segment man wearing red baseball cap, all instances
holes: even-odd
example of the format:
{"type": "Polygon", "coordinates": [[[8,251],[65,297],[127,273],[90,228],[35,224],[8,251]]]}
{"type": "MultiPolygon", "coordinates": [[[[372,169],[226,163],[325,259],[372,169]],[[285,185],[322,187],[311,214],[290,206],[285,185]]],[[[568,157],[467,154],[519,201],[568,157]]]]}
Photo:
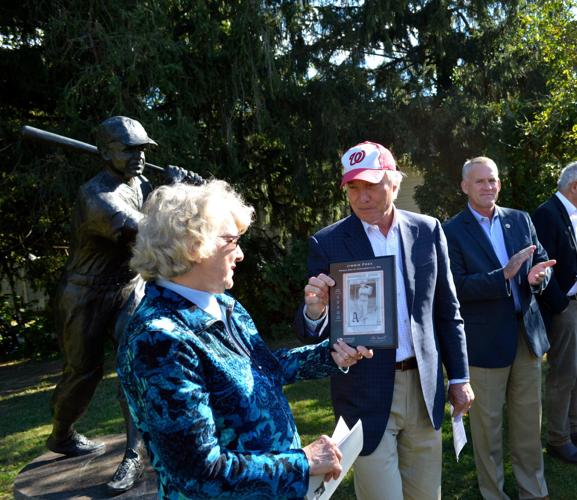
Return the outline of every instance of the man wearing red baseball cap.
{"type": "Polygon", "coordinates": [[[359,500],[441,499],[441,423],[444,415],[445,393],[443,374],[443,365],[450,380],[449,397],[457,413],[467,412],[474,398],[470,385],[464,330],[449,264],[446,241],[438,219],[398,209],[394,205],[402,178],[391,152],[380,144],[364,141],[349,149],[341,158],[343,170],[341,186],[345,188],[352,211],[351,215],[319,231],[309,239],[308,273],[310,277],[305,288],[305,300],[296,316],[295,324],[299,338],[308,343],[318,342],[330,335],[330,324],[325,320],[328,310],[329,287],[335,282],[328,274],[331,263],[368,259],[388,255],[395,255],[396,277],[386,275],[384,279],[396,279],[396,295],[398,346],[394,349],[375,349],[372,361],[352,366],[348,373],[335,374],[330,382],[335,416],[342,416],[350,427],[360,418],[363,424],[364,447],[355,464],[355,493],[359,500]]]}

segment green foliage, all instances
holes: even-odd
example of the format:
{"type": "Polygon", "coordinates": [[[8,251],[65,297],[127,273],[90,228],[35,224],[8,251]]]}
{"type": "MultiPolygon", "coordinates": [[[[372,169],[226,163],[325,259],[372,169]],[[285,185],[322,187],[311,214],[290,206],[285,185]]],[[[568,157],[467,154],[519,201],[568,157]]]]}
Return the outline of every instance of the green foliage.
{"type": "Polygon", "coordinates": [[[53,352],[57,346],[53,331],[42,312],[37,310],[34,303],[24,303],[21,297],[17,296],[0,295],[0,360],[27,357],[41,357],[53,352]]]}
{"type": "MultiPolygon", "coordinates": [[[[0,93],[0,148],[2,152],[0,206],[0,276],[12,283],[21,272],[39,289],[52,290],[64,261],[70,237],[69,216],[77,188],[101,168],[98,161],[20,141],[18,131],[24,123],[89,142],[93,128],[105,118],[119,113],[139,119],[159,145],[147,158],[158,165],[175,164],[232,182],[256,208],[257,218],[235,290],[268,332],[288,331],[294,308],[302,296],[304,241],[313,231],[345,215],[348,207],[338,186],[340,153],[361,140],[380,141],[425,175],[425,184],[416,195],[422,211],[446,219],[464,206],[459,190],[460,168],[466,158],[483,154],[493,157],[502,170],[503,204],[531,210],[555,189],[554,180],[560,165],[575,156],[577,135],[573,102],[577,48],[573,0],[495,2],[450,0],[307,2],[236,0],[168,0],[116,2],[112,0],[27,0],[9,3],[0,10],[0,93]]],[[[148,172],[155,186],[163,181],[156,173],[148,172]]]]}
{"type": "Polygon", "coordinates": [[[462,209],[466,199],[452,178],[445,175],[438,166],[433,166],[424,172],[424,183],[415,189],[415,200],[422,212],[434,216],[443,222],[462,209]]]}
{"type": "Polygon", "coordinates": [[[534,65],[541,71],[546,82],[546,98],[537,103],[534,115],[522,124],[526,137],[538,140],[543,154],[563,162],[574,158],[577,147],[577,128],[575,124],[577,117],[574,102],[577,89],[577,75],[575,71],[577,64],[577,20],[574,15],[577,4],[574,0],[552,0],[540,5],[530,5],[520,18],[519,42],[524,44],[534,57],[534,65]]]}
{"type": "Polygon", "coordinates": [[[503,186],[500,202],[504,205],[531,211],[555,191],[558,174],[562,166],[577,155],[574,125],[576,119],[573,101],[576,73],[575,2],[570,0],[524,1],[513,15],[504,21],[495,37],[488,39],[479,54],[481,59],[466,61],[454,68],[452,80],[454,84],[453,90],[442,100],[441,113],[456,117],[452,127],[442,128],[463,153],[458,164],[451,169],[441,163],[433,175],[429,175],[419,195],[420,208],[442,215],[454,213],[459,209],[459,200],[443,178],[440,182],[437,176],[449,172],[455,188],[460,180],[460,167],[466,158],[482,155],[493,157],[499,167],[503,186]],[[435,209],[435,199],[439,200],[435,209]]]}
{"type": "Polygon", "coordinates": [[[265,235],[259,238],[254,237],[244,246],[246,259],[239,268],[235,286],[234,293],[252,315],[261,334],[266,337],[279,339],[278,338],[292,335],[292,324],[295,312],[303,298],[303,289],[306,282],[306,244],[302,241],[294,241],[286,250],[265,235]]]}

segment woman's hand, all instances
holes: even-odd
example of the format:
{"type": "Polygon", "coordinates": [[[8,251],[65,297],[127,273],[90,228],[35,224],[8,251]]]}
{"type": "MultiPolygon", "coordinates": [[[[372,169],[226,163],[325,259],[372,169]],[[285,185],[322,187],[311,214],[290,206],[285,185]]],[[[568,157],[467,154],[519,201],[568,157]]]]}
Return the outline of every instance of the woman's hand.
{"type": "Polygon", "coordinates": [[[331,354],[334,361],[340,368],[347,368],[355,364],[360,360],[367,357],[369,359],[373,357],[373,350],[362,346],[352,347],[345,343],[342,339],[338,339],[336,343],[333,346],[333,351],[331,354]]]}
{"type": "Polygon", "coordinates": [[[310,470],[309,475],[324,475],[324,480],[337,479],[342,471],[340,463],[342,455],[335,442],[326,435],[322,435],[320,438],[303,448],[309,463],[310,470]]]}

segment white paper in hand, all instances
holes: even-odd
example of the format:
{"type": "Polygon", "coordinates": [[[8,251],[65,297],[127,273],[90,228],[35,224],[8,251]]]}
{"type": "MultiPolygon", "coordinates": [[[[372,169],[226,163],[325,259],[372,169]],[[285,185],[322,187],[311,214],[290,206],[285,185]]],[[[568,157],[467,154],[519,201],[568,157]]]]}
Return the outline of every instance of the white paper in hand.
{"type": "Polygon", "coordinates": [[[309,488],[306,496],[306,500],[328,500],[332,495],[356,459],[363,447],[363,440],[362,423],[359,419],[352,429],[349,429],[341,416],[338,421],[332,436],[343,456],[341,460],[342,472],[336,480],[332,479],[327,482],[323,481],[323,476],[310,476],[309,483],[309,488]]]}
{"type": "MultiPolygon", "coordinates": [[[[467,442],[467,439],[462,414],[452,417],[452,425],[453,441],[456,458],[457,462],[459,461],[459,457],[460,453],[467,442]]],[[[450,405],[451,414],[453,413],[454,409],[452,405],[450,405]]]]}

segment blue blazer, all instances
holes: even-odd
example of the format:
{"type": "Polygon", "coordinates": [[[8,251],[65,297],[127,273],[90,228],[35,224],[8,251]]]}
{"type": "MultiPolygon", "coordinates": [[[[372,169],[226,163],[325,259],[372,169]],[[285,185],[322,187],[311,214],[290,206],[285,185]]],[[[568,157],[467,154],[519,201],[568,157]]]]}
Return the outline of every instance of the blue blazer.
{"type": "MultiPolygon", "coordinates": [[[[423,396],[432,425],[437,429],[441,426],[444,413],[445,391],[443,376],[443,363],[450,379],[468,378],[468,367],[463,324],[449,266],[446,241],[439,222],[430,217],[396,209],[399,224],[407,304],[423,396]]],[[[350,427],[360,418],[363,423],[364,439],[363,456],[372,453],[379,443],[386,427],[392,402],[395,373],[395,349],[377,349],[373,359],[364,361],[351,367],[348,374],[339,374],[331,376],[331,392],[335,416],[342,416],[350,427]]],[[[309,239],[308,273],[310,277],[322,272],[328,275],[330,263],[375,258],[372,247],[360,220],[354,214],[321,230],[309,239]]],[[[330,325],[320,334],[307,331],[301,306],[295,317],[295,327],[299,338],[305,342],[318,342],[330,335],[330,325]]]]}
{"type": "MultiPolygon", "coordinates": [[[[497,368],[510,366],[516,357],[518,324],[511,288],[504,278],[503,269],[489,239],[468,207],[444,224],[443,228],[448,240],[450,261],[465,327],[470,365],[487,368],[497,368]]],[[[503,231],[506,248],[509,256],[531,245],[537,247],[532,257],[524,263],[515,278],[519,286],[522,315],[529,347],[536,356],[541,356],[550,348],[544,325],[534,293],[539,293],[546,287],[550,277],[550,271],[538,290],[532,290],[527,278],[528,271],[537,263],[548,260],[547,254],[537,239],[535,229],[528,214],[519,210],[497,207],[503,231]]]]}
{"type": "Polygon", "coordinates": [[[539,238],[550,258],[557,260],[550,283],[538,301],[547,327],[549,327],[552,315],[562,312],[570,302],[566,295],[577,279],[577,242],[570,218],[565,208],[558,197],[554,195],[546,202],[538,207],[532,217],[539,238]]]}

